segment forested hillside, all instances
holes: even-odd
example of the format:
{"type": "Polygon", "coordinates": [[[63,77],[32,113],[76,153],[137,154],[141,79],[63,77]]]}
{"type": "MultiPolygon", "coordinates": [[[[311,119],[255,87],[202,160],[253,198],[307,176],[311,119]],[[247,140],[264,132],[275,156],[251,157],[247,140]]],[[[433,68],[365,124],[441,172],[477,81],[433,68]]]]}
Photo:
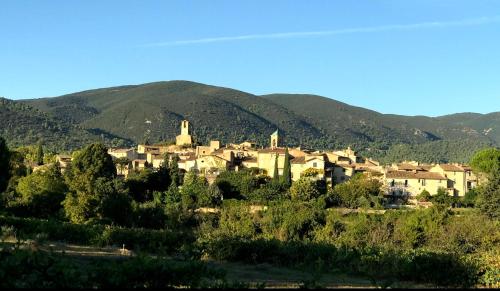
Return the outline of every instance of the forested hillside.
{"type": "Polygon", "coordinates": [[[99,130],[85,129],[78,125],[74,125],[60,120],[47,113],[34,108],[25,103],[0,98],[0,136],[2,136],[12,145],[18,146],[34,144],[40,142],[44,143],[49,149],[58,150],[64,150],[77,148],[84,144],[94,141],[103,141],[109,144],[123,144],[127,142],[99,130]]]}
{"type": "Polygon", "coordinates": [[[2,127],[2,133],[12,145],[34,143],[42,137],[54,147],[68,148],[84,145],[86,140],[100,138],[110,145],[130,145],[147,141],[151,143],[174,139],[179,132],[180,120],[187,119],[192,123],[192,134],[197,142],[205,143],[212,139],[217,139],[224,143],[251,140],[266,146],[270,134],[278,128],[280,132],[282,145],[299,146],[320,149],[339,149],[350,145],[368,156],[387,162],[403,159],[416,159],[429,162],[466,161],[475,150],[491,145],[498,146],[500,139],[500,113],[482,114],[466,113],[437,117],[389,115],[354,106],[316,95],[278,94],[259,96],[232,89],[185,81],[169,81],[136,85],[115,87],[84,91],[58,97],[16,101],[5,100],[0,111],[0,120],[8,126],[2,127]]]}

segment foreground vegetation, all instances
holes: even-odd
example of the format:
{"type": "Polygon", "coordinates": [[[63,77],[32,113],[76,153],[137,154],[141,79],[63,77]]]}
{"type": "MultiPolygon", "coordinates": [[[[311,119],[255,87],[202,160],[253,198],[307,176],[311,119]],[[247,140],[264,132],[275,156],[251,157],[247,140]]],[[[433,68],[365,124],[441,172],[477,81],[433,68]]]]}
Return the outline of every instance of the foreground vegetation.
{"type": "MultiPolygon", "coordinates": [[[[205,266],[207,260],[255,265],[266,264],[277,267],[289,267],[314,273],[319,279],[322,274],[342,274],[368,278],[375,286],[396,286],[401,280],[429,286],[454,287],[473,287],[477,286],[500,287],[500,193],[500,155],[497,149],[481,150],[471,161],[472,166],[484,176],[485,182],[462,202],[471,208],[450,208],[452,200],[434,198],[433,208],[416,210],[388,210],[383,214],[359,211],[345,214],[342,209],[382,209],[385,202],[378,182],[362,176],[355,177],[348,182],[331,187],[307,177],[290,184],[286,177],[272,179],[247,172],[224,172],[210,187],[205,179],[192,172],[182,175],[178,169],[176,157],[166,157],[163,166],[157,171],[147,170],[131,175],[126,181],[117,177],[115,167],[104,146],[94,143],[76,153],[71,167],[63,175],[56,165],[29,174],[18,152],[8,151],[0,138],[0,167],[5,170],[0,177],[0,188],[3,192],[0,222],[3,238],[13,237],[20,241],[55,241],[85,245],[126,247],[138,254],[137,258],[120,261],[81,261],[59,255],[4,247],[1,253],[0,274],[2,287],[20,286],[129,287],[200,286],[228,286],[224,273],[205,266]],[[164,272],[171,272],[178,277],[163,276],[164,272]],[[141,268],[154,271],[141,273],[141,268]],[[42,270],[31,276],[32,270],[42,270]]],[[[313,281],[306,286],[315,286],[313,281]]]]}

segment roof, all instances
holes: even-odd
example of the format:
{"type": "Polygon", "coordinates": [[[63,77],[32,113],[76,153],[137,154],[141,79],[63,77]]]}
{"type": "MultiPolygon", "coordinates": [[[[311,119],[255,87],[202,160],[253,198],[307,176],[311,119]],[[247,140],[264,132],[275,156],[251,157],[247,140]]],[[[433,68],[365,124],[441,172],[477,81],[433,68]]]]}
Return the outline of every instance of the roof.
{"type": "Polygon", "coordinates": [[[424,171],[428,171],[433,167],[435,166],[432,165],[420,165],[420,166],[424,171]]]}
{"type": "Polygon", "coordinates": [[[398,171],[391,171],[386,173],[386,178],[401,179],[421,179],[442,180],[446,180],[446,178],[440,174],[439,173],[427,172],[422,172],[416,171],[418,172],[398,171]]]}
{"type": "Polygon", "coordinates": [[[283,148],[277,148],[273,149],[269,148],[264,148],[266,149],[262,149],[258,150],[258,153],[276,153],[283,154],[285,153],[285,149],[283,148]]]}
{"type": "Polygon", "coordinates": [[[460,166],[466,171],[472,171],[472,168],[469,166],[463,165],[464,166],[460,166]]]}
{"type": "Polygon", "coordinates": [[[290,163],[295,164],[304,164],[305,162],[305,157],[303,156],[299,156],[301,157],[296,157],[290,160],[290,163]]]}
{"type": "Polygon", "coordinates": [[[439,166],[445,171],[462,172],[464,172],[464,168],[462,168],[462,167],[450,164],[440,164],[439,166]]]}
{"type": "Polygon", "coordinates": [[[135,150],[132,148],[111,148],[107,151],[117,153],[124,153],[135,150]]]}
{"type": "Polygon", "coordinates": [[[257,162],[257,158],[253,157],[246,157],[242,162],[252,163],[256,163],[257,162]]]}
{"type": "Polygon", "coordinates": [[[399,171],[400,170],[407,170],[405,171],[412,170],[423,170],[420,166],[416,166],[411,164],[403,163],[397,165],[399,171]]]}

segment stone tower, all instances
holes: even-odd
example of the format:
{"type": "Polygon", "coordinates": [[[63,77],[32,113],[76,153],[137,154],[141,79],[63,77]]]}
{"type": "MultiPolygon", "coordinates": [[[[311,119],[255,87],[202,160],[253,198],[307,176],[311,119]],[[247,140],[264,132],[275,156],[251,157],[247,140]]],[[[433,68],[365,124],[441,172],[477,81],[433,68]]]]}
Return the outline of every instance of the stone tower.
{"type": "Polygon", "coordinates": [[[184,120],[182,121],[181,122],[181,134],[176,137],[176,145],[180,146],[187,145],[192,145],[192,138],[190,134],[189,133],[189,121],[185,120],[184,120]]]}
{"type": "Polygon", "coordinates": [[[279,136],[278,134],[278,130],[276,130],[271,136],[271,143],[270,145],[271,149],[274,149],[278,147],[278,140],[279,136]]]}
{"type": "Polygon", "coordinates": [[[189,121],[185,120],[184,119],[181,123],[181,135],[189,135],[189,121]]]}

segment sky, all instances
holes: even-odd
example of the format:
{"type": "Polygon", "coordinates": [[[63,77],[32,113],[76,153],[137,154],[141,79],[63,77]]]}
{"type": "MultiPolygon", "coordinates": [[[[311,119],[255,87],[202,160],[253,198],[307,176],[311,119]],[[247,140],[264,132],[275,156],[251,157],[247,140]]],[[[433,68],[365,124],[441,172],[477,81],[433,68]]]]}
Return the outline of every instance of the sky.
{"type": "Polygon", "coordinates": [[[500,110],[500,0],[326,0],[289,1],[253,0],[160,1],[96,0],[49,1],[29,0],[0,0],[0,96],[12,99],[51,97],[96,88],[172,80],[187,80],[236,89],[259,95],[274,93],[302,93],[315,94],[385,113],[436,116],[461,112],[487,113],[500,110]]]}

